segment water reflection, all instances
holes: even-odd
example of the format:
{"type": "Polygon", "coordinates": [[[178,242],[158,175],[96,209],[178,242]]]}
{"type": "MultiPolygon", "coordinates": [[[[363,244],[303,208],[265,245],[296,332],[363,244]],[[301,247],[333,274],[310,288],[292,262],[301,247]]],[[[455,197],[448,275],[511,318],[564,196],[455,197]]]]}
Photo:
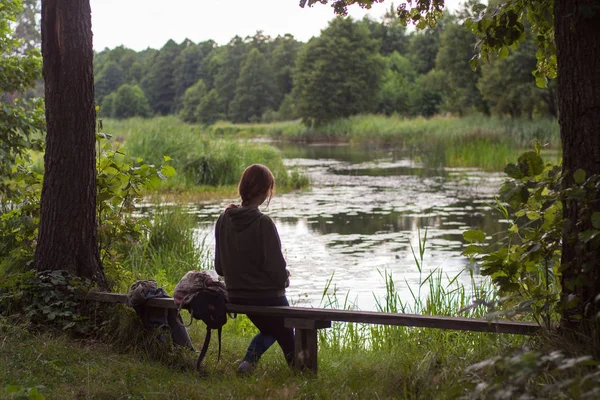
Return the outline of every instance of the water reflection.
{"type": "MultiPolygon", "coordinates": [[[[406,302],[411,300],[409,286],[414,288],[419,284],[420,274],[416,267],[412,250],[418,247],[419,235],[428,234],[423,274],[440,267],[446,276],[453,277],[462,272],[468,264],[468,260],[460,255],[465,245],[461,234],[465,229],[478,228],[490,233],[500,232],[502,227],[490,204],[503,178],[501,174],[492,174],[470,169],[430,169],[395,150],[359,149],[347,146],[295,146],[278,144],[289,158],[286,162],[310,175],[314,185],[310,191],[277,195],[266,212],[274,219],[280,234],[289,269],[292,273],[292,284],[288,293],[294,303],[305,306],[318,306],[321,301],[323,290],[332,276],[332,283],[343,297],[348,293],[360,309],[373,310],[376,304],[374,296],[381,299],[385,294],[385,281],[381,275],[384,270],[392,273],[401,296],[406,302]]],[[[189,211],[198,216],[198,235],[209,246],[213,245],[212,229],[218,216],[226,205],[235,200],[227,199],[217,204],[189,205],[189,211]]],[[[466,273],[460,280],[467,285],[472,281],[466,273]]]]}

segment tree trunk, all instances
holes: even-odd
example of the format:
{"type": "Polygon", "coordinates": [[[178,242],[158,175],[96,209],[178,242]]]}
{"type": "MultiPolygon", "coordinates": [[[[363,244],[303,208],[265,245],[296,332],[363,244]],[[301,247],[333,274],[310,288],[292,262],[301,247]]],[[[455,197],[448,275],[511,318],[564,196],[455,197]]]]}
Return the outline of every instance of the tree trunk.
{"type": "MultiPolygon", "coordinates": [[[[563,153],[563,171],[565,175],[565,188],[573,184],[573,173],[579,169],[583,169],[588,177],[594,174],[600,174],[600,10],[597,0],[554,0],[554,8],[558,71],[558,94],[559,120],[563,153]]],[[[562,268],[563,272],[561,280],[564,305],[574,295],[578,300],[577,304],[564,310],[562,323],[564,327],[582,328],[581,323],[590,322],[600,309],[596,297],[600,292],[600,250],[588,244],[584,246],[578,237],[579,233],[591,227],[589,219],[582,225],[576,226],[580,212],[584,211],[584,207],[589,207],[588,216],[593,212],[600,212],[598,201],[586,204],[579,201],[564,201],[564,214],[566,222],[563,232],[562,255],[562,268]]]]}
{"type": "Polygon", "coordinates": [[[95,157],[95,118],[91,16],[89,0],[42,0],[42,48],[45,89],[47,131],[46,150],[44,158],[45,172],[41,198],[41,211],[38,241],[35,258],[35,266],[38,271],[62,269],[79,276],[91,279],[102,287],[106,287],[106,279],[100,262],[97,237],[95,157]]]}

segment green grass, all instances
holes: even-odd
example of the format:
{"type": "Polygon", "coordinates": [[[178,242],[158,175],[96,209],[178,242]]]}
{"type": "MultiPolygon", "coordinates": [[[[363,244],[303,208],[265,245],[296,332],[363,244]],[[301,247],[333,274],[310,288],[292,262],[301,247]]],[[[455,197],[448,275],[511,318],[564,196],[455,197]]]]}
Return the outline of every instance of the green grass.
{"type": "MultiPolygon", "coordinates": [[[[244,326],[244,319],[231,320],[225,327],[221,360],[217,362],[217,343],[213,340],[201,374],[193,370],[197,354],[187,351],[170,349],[152,342],[149,338],[135,338],[136,321],[132,311],[113,304],[119,317],[120,335],[101,340],[74,340],[61,334],[37,333],[8,321],[0,320],[1,351],[4,362],[0,364],[0,391],[11,384],[25,388],[40,386],[39,391],[48,399],[114,399],[118,398],[151,399],[258,398],[275,398],[280,399],[313,398],[333,399],[342,398],[453,398],[448,393],[462,393],[465,389],[459,374],[467,364],[495,354],[502,345],[502,339],[491,338],[484,346],[479,338],[458,333],[450,334],[454,340],[434,342],[438,337],[428,335],[425,330],[414,330],[411,339],[384,349],[368,350],[359,347],[341,351],[322,346],[319,353],[319,372],[317,376],[310,373],[295,374],[286,366],[278,346],[274,345],[261,360],[254,375],[244,378],[236,375],[234,362],[242,356],[255,330],[244,326]],[[469,352],[459,353],[462,349],[451,347],[454,342],[470,343],[469,352]]],[[[201,346],[204,334],[200,324],[195,322],[189,332],[197,349],[201,346]]]]}
{"type": "Polygon", "coordinates": [[[285,165],[280,151],[270,145],[222,137],[203,131],[200,127],[183,123],[173,116],[149,119],[109,120],[103,122],[103,130],[113,135],[114,140],[123,141],[126,152],[130,155],[155,165],[162,165],[165,156],[172,158],[173,165],[178,172],[177,176],[165,182],[166,188],[179,191],[200,190],[205,186],[221,188],[224,193],[230,193],[239,180],[244,169],[249,165],[259,163],[267,165],[274,174],[278,189],[284,191],[305,188],[310,184],[308,178],[298,171],[289,171],[285,165]]]}
{"type": "Polygon", "coordinates": [[[296,141],[340,141],[363,145],[372,144],[405,148],[423,160],[427,165],[435,167],[477,167],[489,170],[500,170],[509,162],[514,162],[524,149],[529,149],[535,140],[547,145],[548,149],[560,149],[560,141],[557,121],[548,119],[528,120],[476,116],[460,118],[449,117],[419,118],[408,119],[394,116],[360,115],[332,122],[319,128],[311,129],[305,127],[298,122],[294,123],[273,125],[268,131],[269,136],[296,141]]]}
{"type": "Polygon", "coordinates": [[[272,123],[250,123],[238,124],[224,121],[220,121],[207,128],[207,131],[217,136],[253,137],[261,136],[265,136],[269,134],[272,129],[279,129],[288,128],[292,126],[298,126],[299,121],[274,122],[272,123]]]}
{"type": "Polygon", "coordinates": [[[519,146],[524,147],[530,147],[531,141],[535,139],[548,144],[554,149],[560,146],[557,121],[549,119],[541,119],[531,120],[478,116],[462,117],[406,118],[397,116],[359,115],[345,119],[337,120],[323,126],[314,129],[305,127],[298,121],[284,124],[280,123],[274,124],[268,128],[268,134],[284,138],[299,139],[339,138],[345,140],[355,142],[377,142],[385,144],[398,144],[413,145],[433,137],[450,137],[471,136],[496,139],[501,137],[509,139],[519,146]]]}
{"type": "MultiPolygon", "coordinates": [[[[504,336],[465,332],[456,333],[452,331],[394,326],[334,322],[332,329],[320,331],[320,341],[323,346],[341,351],[348,349],[394,350],[401,346],[408,354],[413,353],[417,354],[417,345],[426,340],[432,348],[436,348],[436,354],[446,357],[460,359],[460,355],[472,352],[473,345],[482,351],[495,351],[500,347],[516,346],[523,342],[523,338],[516,336],[504,336]]],[[[395,313],[403,313],[438,316],[457,316],[471,318],[484,318],[487,310],[482,306],[472,307],[474,298],[481,299],[483,295],[487,301],[492,301],[495,291],[490,282],[476,283],[472,274],[470,289],[458,282],[459,276],[451,277],[446,276],[437,268],[425,275],[423,268],[427,239],[426,230],[422,236],[419,234],[418,248],[413,250],[415,265],[419,273],[419,284],[415,287],[409,286],[412,301],[408,302],[403,301],[396,289],[397,285],[391,272],[379,271],[385,282],[386,292],[383,298],[376,298],[376,307],[378,312],[395,313]]],[[[333,275],[324,288],[321,304],[324,308],[352,309],[358,306],[348,301],[349,293],[345,296],[344,301],[340,302],[335,285],[331,286],[333,275]]]]}
{"type": "Polygon", "coordinates": [[[123,270],[119,271],[120,277],[115,277],[118,282],[116,291],[126,292],[134,280],[153,279],[171,293],[181,277],[189,270],[212,269],[212,260],[208,260],[208,253],[203,243],[204,238],[198,237],[194,228],[198,222],[192,214],[186,212],[180,206],[162,206],[152,212],[150,225],[141,241],[132,247],[126,250],[126,257],[123,263],[123,270]]]}
{"type": "MultiPolygon", "coordinates": [[[[561,148],[557,121],[550,119],[518,119],[478,116],[463,117],[405,118],[397,116],[360,115],[338,120],[317,128],[307,128],[299,120],[283,122],[255,124],[238,124],[219,122],[207,128],[183,123],[174,116],[149,119],[109,120],[105,122],[106,131],[112,133],[126,141],[133,153],[154,162],[160,162],[165,153],[176,159],[191,183],[208,182],[213,185],[223,183],[216,176],[227,182],[234,181],[230,171],[237,171],[239,166],[229,170],[225,165],[245,164],[262,160],[277,171],[281,168],[272,153],[277,151],[263,144],[241,145],[236,141],[259,137],[290,141],[311,142],[316,141],[347,142],[358,145],[392,146],[406,149],[431,167],[476,167],[488,170],[502,170],[508,162],[514,162],[524,149],[530,149],[536,140],[555,152],[561,148]],[[206,163],[214,169],[207,171],[202,169],[206,163]]],[[[281,174],[282,187],[295,187],[281,174]]]]}

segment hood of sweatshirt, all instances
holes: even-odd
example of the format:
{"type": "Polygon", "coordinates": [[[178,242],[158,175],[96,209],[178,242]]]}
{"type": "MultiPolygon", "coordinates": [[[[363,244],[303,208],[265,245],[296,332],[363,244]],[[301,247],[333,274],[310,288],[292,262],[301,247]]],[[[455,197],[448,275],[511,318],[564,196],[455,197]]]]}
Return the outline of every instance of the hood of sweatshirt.
{"type": "Polygon", "coordinates": [[[260,218],[262,214],[257,207],[239,207],[237,208],[232,208],[227,210],[225,214],[227,218],[235,230],[235,231],[239,232],[244,230],[253,223],[260,218]]]}

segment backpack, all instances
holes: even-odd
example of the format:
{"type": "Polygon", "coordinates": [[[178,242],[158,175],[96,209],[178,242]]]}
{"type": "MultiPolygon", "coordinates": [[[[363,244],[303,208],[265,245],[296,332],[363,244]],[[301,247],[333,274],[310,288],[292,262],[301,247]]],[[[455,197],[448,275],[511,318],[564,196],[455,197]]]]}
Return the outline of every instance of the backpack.
{"type": "Polygon", "coordinates": [[[185,347],[193,350],[193,346],[183,322],[178,314],[175,310],[149,306],[146,303],[149,298],[168,298],[170,297],[163,288],[157,286],[157,282],[153,280],[138,280],[131,286],[127,296],[127,305],[133,308],[141,320],[144,328],[148,330],[157,330],[162,333],[158,335],[159,340],[166,342],[168,337],[165,331],[169,331],[174,345],[185,347]]]}
{"type": "Polygon", "coordinates": [[[213,329],[218,330],[218,341],[219,345],[218,356],[220,362],[222,326],[227,322],[227,313],[226,304],[228,300],[226,288],[224,282],[220,281],[216,275],[212,275],[210,271],[188,271],[176,286],[174,294],[174,302],[179,305],[179,309],[183,308],[188,310],[191,315],[190,325],[193,319],[204,321],[206,328],[206,336],[197,363],[198,371],[207,352],[211,337],[211,333],[213,329]]]}

